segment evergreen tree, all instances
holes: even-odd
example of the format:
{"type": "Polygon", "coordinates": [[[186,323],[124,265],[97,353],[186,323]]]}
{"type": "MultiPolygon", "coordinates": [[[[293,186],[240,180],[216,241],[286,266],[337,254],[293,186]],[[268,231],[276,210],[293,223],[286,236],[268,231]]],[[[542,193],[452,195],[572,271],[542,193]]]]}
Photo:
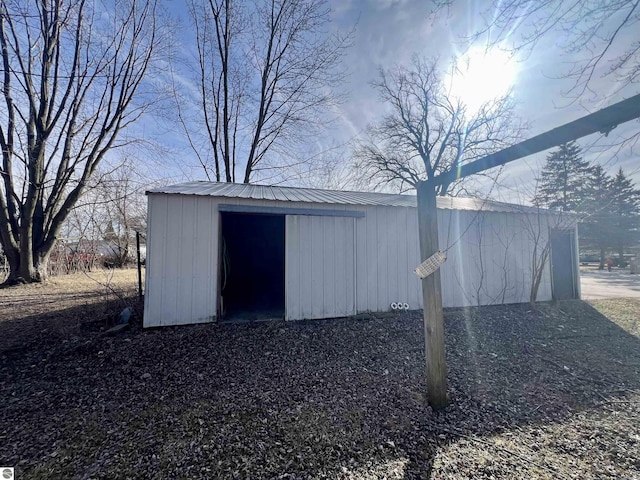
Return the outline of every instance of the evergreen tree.
{"type": "Polygon", "coordinates": [[[538,179],[539,185],[539,191],[532,200],[535,205],[565,211],[579,211],[584,200],[584,188],[585,178],[589,171],[589,163],[582,159],[580,147],[573,141],[560,146],[557,150],[547,156],[546,163],[538,179]]]}
{"type": "Polygon", "coordinates": [[[612,217],[612,226],[610,234],[611,244],[618,252],[622,262],[625,248],[636,244],[640,239],[640,190],[636,189],[634,183],[626,176],[621,167],[618,172],[611,182],[611,201],[610,210],[612,217]]]}
{"type": "Polygon", "coordinates": [[[580,234],[581,246],[597,249],[600,255],[600,270],[604,267],[606,250],[611,246],[611,232],[613,225],[611,212],[612,196],[612,179],[599,164],[591,167],[585,182],[583,200],[580,209],[584,215],[580,223],[580,234]]]}

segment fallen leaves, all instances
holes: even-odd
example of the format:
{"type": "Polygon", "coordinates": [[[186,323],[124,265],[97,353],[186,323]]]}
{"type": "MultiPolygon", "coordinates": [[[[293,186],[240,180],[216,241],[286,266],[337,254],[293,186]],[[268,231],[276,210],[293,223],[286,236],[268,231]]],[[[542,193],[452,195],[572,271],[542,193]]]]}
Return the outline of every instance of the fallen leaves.
{"type": "MultiPolygon", "coordinates": [[[[23,322],[35,324],[21,350],[5,350],[0,356],[0,424],[6,426],[0,446],[2,463],[16,466],[21,478],[342,478],[347,479],[488,478],[635,478],[639,476],[640,426],[640,340],[581,301],[540,305],[538,312],[518,305],[446,311],[448,375],[452,405],[437,413],[426,405],[421,314],[413,312],[390,316],[306,322],[233,325],[200,325],[143,331],[137,328],[114,337],[102,336],[101,328],[110,312],[103,303],[67,306],[67,313],[32,315],[23,322]],[[65,335],[49,335],[71,317],[75,323],[64,326],[65,335]]],[[[14,333],[17,323],[0,322],[0,335],[14,333]]]]}

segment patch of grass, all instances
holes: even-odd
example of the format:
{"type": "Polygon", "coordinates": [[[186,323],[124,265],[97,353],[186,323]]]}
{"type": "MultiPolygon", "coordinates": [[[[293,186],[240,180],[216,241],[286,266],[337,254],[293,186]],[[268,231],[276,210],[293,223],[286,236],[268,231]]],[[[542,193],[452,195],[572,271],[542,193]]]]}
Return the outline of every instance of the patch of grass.
{"type": "Polygon", "coordinates": [[[640,299],[634,298],[621,298],[619,299],[593,300],[588,302],[598,311],[624,329],[629,333],[640,338],[640,299]]]}

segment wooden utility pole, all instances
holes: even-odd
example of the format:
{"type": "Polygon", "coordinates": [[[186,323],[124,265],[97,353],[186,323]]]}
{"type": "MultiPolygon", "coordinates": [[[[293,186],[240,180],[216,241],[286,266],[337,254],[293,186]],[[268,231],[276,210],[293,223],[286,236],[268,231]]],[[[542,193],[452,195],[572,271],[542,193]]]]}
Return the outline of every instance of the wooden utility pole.
{"type": "MultiPolygon", "coordinates": [[[[444,326],[442,303],[440,269],[437,269],[434,273],[422,279],[423,307],[427,385],[429,404],[435,409],[441,409],[448,405],[446,373],[444,326]]],[[[425,261],[439,250],[436,199],[436,186],[433,182],[427,181],[418,183],[417,194],[418,215],[419,223],[419,236],[421,261],[425,261]]]]}

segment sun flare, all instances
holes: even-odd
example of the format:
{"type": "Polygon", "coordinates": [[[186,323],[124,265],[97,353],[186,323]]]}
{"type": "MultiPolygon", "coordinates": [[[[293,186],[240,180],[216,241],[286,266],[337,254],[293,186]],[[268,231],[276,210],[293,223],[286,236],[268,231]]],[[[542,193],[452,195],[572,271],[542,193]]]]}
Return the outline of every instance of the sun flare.
{"type": "Polygon", "coordinates": [[[451,87],[451,95],[465,104],[469,112],[476,112],[484,104],[494,99],[504,96],[513,85],[517,74],[515,61],[508,53],[498,49],[489,50],[483,49],[472,49],[457,60],[452,70],[451,87]]]}

